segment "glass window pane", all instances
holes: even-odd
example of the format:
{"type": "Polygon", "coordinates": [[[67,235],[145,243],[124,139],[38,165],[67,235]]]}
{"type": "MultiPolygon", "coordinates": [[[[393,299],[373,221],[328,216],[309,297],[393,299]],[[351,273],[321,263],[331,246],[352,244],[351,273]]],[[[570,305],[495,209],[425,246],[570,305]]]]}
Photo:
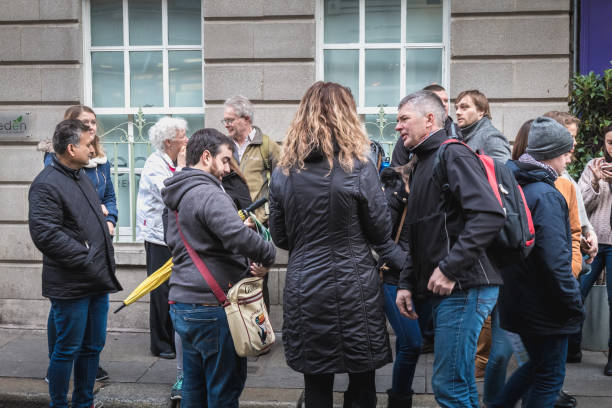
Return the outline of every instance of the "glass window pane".
{"type": "Polygon", "coordinates": [[[124,61],[122,52],[92,52],[91,58],[92,62],[92,85],[93,107],[123,107],[125,103],[124,98],[124,61]]]}
{"type": "Polygon", "coordinates": [[[128,0],[128,9],[129,35],[130,45],[162,45],[162,23],[161,0],[128,0]]]}
{"type": "Polygon", "coordinates": [[[382,105],[385,106],[396,106],[399,100],[399,88],[400,50],[366,50],[365,55],[365,105],[370,107],[382,105]]]}
{"type": "Polygon", "coordinates": [[[129,189],[129,174],[124,172],[125,173],[119,173],[116,179],[116,184],[114,178],[114,186],[118,209],[118,227],[130,227],[130,212],[129,189]]]}
{"type": "Polygon", "coordinates": [[[129,167],[129,161],[127,139],[127,115],[98,115],[98,134],[101,138],[101,142],[111,166],[111,172],[112,172],[116,162],[119,169],[124,169],[129,167]]]}
{"type": "Polygon", "coordinates": [[[122,0],[96,0],[91,2],[91,46],[118,46],[123,45],[122,0]]]}
{"type": "Polygon", "coordinates": [[[406,49],[406,94],[411,93],[433,83],[442,84],[442,49],[406,49]]]}
{"type": "Polygon", "coordinates": [[[359,107],[359,90],[358,85],[359,71],[358,50],[324,50],[324,77],[326,81],[336,82],[351,89],[357,104],[359,107]]]}
{"type": "Polygon", "coordinates": [[[133,107],[158,107],[163,106],[163,88],[162,84],[163,78],[162,70],[163,71],[162,52],[148,52],[130,52],[130,69],[131,79],[130,90],[131,101],[130,105],[133,107]]]}
{"type": "Polygon", "coordinates": [[[407,0],[406,42],[442,42],[442,0],[407,0]]]}
{"type": "Polygon", "coordinates": [[[190,115],[174,115],[180,117],[186,120],[188,124],[188,128],[187,135],[189,137],[196,131],[204,128],[204,113],[200,114],[190,115]]]}
{"type": "Polygon", "coordinates": [[[365,0],[365,41],[370,43],[375,42],[400,42],[401,30],[400,1],[396,0],[365,0]]]}
{"type": "Polygon", "coordinates": [[[168,0],[168,43],[171,45],[197,45],[201,44],[201,0],[168,0]]]}
{"type": "Polygon", "coordinates": [[[359,0],[326,0],[324,7],[324,43],[354,43],[359,41],[359,0]]]}
{"type": "Polygon", "coordinates": [[[202,106],[202,55],[201,51],[168,51],[169,67],[169,88],[170,106],[175,107],[197,107],[202,106]]]}

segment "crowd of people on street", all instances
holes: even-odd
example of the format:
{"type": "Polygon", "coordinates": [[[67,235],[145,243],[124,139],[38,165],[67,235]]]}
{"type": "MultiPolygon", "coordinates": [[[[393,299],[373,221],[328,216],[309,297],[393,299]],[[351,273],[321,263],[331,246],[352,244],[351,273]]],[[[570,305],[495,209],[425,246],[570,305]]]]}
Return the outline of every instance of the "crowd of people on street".
{"type": "MultiPolygon", "coordinates": [[[[148,131],[153,152],[145,162],[140,178],[135,221],[138,237],[144,241],[147,277],[173,258],[172,276],[150,294],[150,353],[161,358],[176,359],[178,373],[169,398],[180,401],[181,407],[237,407],[247,376],[247,358],[237,355],[224,305],[201,271],[202,262],[224,293],[246,276],[262,278],[265,307],[270,310],[267,275],[279,248],[289,251],[283,298],[282,338],[287,365],[304,376],[303,404],[307,407],[332,407],[334,374],[349,373],[344,407],[376,407],[376,369],[393,362],[392,386],[387,390],[389,407],[412,407],[414,373],[421,353],[434,350],[432,386],[436,401],[442,407],[514,407],[520,400],[526,408],[575,407],[576,399],[562,390],[566,363],[580,363],[585,298],[608,264],[612,267],[612,124],[603,133],[603,157],[591,159],[577,182],[565,169],[572,159],[581,120],[563,111],[538,112],[521,127],[512,144],[493,124],[488,100],[480,90],[463,90],[455,100],[456,123],[449,115],[449,98],[443,86],[432,84],[399,100],[396,128],[398,136],[389,167],[382,169],[368,157],[372,146],[358,114],[351,90],[333,82],[315,82],[304,95],[280,147],[255,124],[254,104],[241,95],[225,101],[222,124],[228,135],[210,127],[190,132],[184,119],[163,116],[148,131]],[[238,212],[263,198],[269,201],[254,211],[257,222],[268,227],[273,243],[263,238],[251,218],[241,219],[238,212]],[[508,234],[517,230],[527,237],[519,247],[508,245],[508,234]],[[513,354],[519,367],[506,379],[507,367],[513,354]],[[395,334],[395,359],[392,352],[387,321],[395,334]],[[508,204],[509,197],[526,206],[517,211],[508,204]],[[479,398],[476,380],[484,379],[484,394],[479,398]]],[[[119,214],[108,161],[100,140],[96,113],[87,106],[73,106],[66,111],[51,140],[40,143],[45,166],[32,183],[29,193],[29,227],[33,242],[43,255],[42,292],[51,302],[47,326],[50,363],[46,375],[52,407],[68,407],[69,381],[74,370],[73,408],[94,407],[93,383],[110,377],[98,362],[105,343],[110,294],[123,290],[115,274],[113,242],[119,214]]],[[[612,340],[604,374],[612,377],[612,340]]],[[[608,299],[612,299],[610,278],[607,273],[608,299]]]]}

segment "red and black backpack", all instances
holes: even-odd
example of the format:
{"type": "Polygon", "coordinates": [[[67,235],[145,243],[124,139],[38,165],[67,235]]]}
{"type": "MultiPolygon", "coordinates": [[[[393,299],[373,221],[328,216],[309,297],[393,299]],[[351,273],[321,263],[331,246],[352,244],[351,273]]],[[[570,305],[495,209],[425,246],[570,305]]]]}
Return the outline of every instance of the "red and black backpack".
{"type": "Polygon", "coordinates": [[[535,231],[531,215],[522,188],[517,182],[512,172],[505,164],[495,161],[489,156],[475,152],[465,143],[456,139],[447,139],[441,145],[436,154],[433,167],[433,178],[441,188],[444,201],[449,203],[451,199],[444,154],[447,147],[451,144],[461,144],[478,157],[493,192],[505,213],[505,222],[497,237],[488,249],[500,260],[516,262],[519,255],[520,259],[525,259],[533,248],[535,243],[535,231]]]}

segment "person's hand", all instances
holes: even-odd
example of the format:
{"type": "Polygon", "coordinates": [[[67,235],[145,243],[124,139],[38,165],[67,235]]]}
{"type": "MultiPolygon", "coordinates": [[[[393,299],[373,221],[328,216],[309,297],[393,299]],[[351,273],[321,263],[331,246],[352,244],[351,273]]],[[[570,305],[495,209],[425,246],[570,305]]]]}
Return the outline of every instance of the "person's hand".
{"type": "Polygon", "coordinates": [[[585,235],[584,239],[586,243],[586,254],[590,257],[585,261],[588,265],[592,263],[598,251],[598,247],[597,238],[593,231],[587,231],[585,235]]]}
{"type": "Polygon", "coordinates": [[[113,223],[109,221],[107,221],[107,225],[109,230],[109,234],[112,236],[116,235],[115,234],[115,227],[113,223]]]}
{"type": "Polygon", "coordinates": [[[186,146],[183,146],[179,152],[178,156],[177,157],[177,166],[180,168],[182,168],[186,166],[186,146]]]}
{"type": "Polygon", "coordinates": [[[109,212],[107,208],[103,203],[101,206],[102,212],[105,217],[108,216],[109,212]]]}
{"type": "Polygon", "coordinates": [[[603,163],[604,158],[598,158],[593,161],[589,166],[590,169],[593,175],[592,182],[592,183],[596,183],[601,179],[602,179],[601,167],[603,163]]]}
{"type": "Polygon", "coordinates": [[[269,268],[265,267],[258,263],[256,263],[252,262],[250,266],[250,274],[256,277],[262,277],[266,276],[269,271],[269,268]]]}
{"type": "Polygon", "coordinates": [[[436,267],[432,275],[429,280],[427,288],[435,294],[444,295],[442,296],[450,295],[456,283],[447,278],[441,271],[439,267],[436,267]]]}
{"type": "Polygon", "coordinates": [[[414,307],[411,296],[411,291],[404,289],[398,289],[396,299],[396,304],[401,314],[406,317],[410,319],[414,320],[418,319],[418,316],[414,309],[414,307]]]}
{"type": "Polygon", "coordinates": [[[248,228],[255,229],[256,227],[255,223],[254,222],[249,215],[244,221],[244,225],[248,227],[248,228]]]}

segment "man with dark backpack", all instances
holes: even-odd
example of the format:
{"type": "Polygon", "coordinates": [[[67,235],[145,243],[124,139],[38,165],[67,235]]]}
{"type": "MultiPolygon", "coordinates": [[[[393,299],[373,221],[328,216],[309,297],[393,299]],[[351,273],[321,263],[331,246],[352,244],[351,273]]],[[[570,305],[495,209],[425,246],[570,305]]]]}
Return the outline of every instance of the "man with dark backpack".
{"type": "Polygon", "coordinates": [[[433,318],[435,330],[435,357],[432,384],[437,403],[443,407],[478,407],[478,396],[474,375],[474,361],[477,339],[484,320],[496,303],[501,277],[488,258],[486,250],[497,236],[505,221],[505,215],[488,182],[478,157],[465,146],[454,143],[445,148],[444,156],[449,192],[455,198],[448,205],[440,199],[443,193],[441,186],[435,182],[433,173],[437,150],[448,137],[443,128],[445,112],[440,99],[430,91],[419,91],[407,96],[400,102],[396,129],[400,134],[404,144],[416,157],[411,179],[407,207],[406,223],[409,228],[409,242],[410,264],[400,275],[396,303],[402,314],[413,319],[417,318],[412,300],[413,294],[417,302],[429,299],[433,305],[433,318]]]}

